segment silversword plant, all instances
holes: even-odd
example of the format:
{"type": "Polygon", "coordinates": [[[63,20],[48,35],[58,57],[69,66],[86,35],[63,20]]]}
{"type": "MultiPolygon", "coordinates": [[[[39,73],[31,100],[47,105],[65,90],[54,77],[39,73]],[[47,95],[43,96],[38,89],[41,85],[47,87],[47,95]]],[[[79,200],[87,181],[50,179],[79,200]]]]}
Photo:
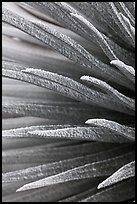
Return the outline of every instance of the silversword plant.
{"type": "Polygon", "coordinates": [[[129,201],[134,202],[135,196],[134,182],[135,174],[134,148],[135,132],[134,116],[135,112],[135,99],[134,95],[135,89],[135,2],[3,2],[2,9],[2,102],[2,142],[3,146],[2,155],[2,196],[3,202],[122,202],[129,201]]]}

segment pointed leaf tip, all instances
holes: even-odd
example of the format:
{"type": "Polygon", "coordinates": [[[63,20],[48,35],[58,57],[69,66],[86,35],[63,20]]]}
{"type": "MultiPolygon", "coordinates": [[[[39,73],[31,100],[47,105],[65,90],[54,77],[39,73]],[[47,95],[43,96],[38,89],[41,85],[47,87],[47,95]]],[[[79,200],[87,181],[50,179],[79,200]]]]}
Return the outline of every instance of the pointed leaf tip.
{"type": "Polygon", "coordinates": [[[131,162],[127,164],[122,167],[117,171],[101,183],[99,184],[97,188],[99,189],[104,188],[119,182],[124,180],[135,176],[135,161],[131,162]]]}

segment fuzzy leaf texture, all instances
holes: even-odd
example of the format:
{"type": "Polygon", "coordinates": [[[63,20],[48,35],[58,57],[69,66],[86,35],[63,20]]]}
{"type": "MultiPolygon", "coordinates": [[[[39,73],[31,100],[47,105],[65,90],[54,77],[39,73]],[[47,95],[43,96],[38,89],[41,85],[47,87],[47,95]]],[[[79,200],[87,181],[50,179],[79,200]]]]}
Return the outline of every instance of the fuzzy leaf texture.
{"type": "Polygon", "coordinates": [[[2,2],[2,202],[128,202],[135,202],[135,102],[135,2],[2,2]]]}

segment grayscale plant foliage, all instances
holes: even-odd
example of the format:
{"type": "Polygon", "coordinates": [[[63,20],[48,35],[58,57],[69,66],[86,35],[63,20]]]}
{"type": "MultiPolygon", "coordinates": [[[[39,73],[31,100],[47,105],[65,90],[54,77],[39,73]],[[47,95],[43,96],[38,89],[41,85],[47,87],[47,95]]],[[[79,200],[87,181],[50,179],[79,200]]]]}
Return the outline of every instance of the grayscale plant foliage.
{"type": "Polygon", "coordinates": [[[2,9],[2,132],[2,202],[124,202],[128,201],[135,202],[135,152],[134,148],[135,138],[135,17],[135,2],[2,2],[2,9]]]}

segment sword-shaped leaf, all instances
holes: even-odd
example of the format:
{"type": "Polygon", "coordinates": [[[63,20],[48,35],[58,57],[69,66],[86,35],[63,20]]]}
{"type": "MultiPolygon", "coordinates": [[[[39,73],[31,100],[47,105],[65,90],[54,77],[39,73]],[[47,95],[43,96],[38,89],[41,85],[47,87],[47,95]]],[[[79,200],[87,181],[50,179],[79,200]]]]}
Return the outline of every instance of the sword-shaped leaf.
{"type": "Polygon", "coordinates": [[[67,182],[69,181],[83,179],[87,178],[91,178],[101,176],[106,176],[111,174],[111,172],[113,172],[120,166],[127,161],[131,160],[133,157],[133,153],[128,153],[128,154],[123,156],[119,156],[115,158],[110,159],[98,162],[95,162],[90,164],[86,164],[82,166],[63,172],[59,174],[48,177],[31,183],[25,185],[17,190],[17,192],[22,191],[39,188],[42,187],[56,184],[61,183],[67,182]]]}
{"type": "Polygon", "coordinates": [[[100,189],[114,184],[124,180],[135,176],[135,161],[131,162],[127,164],[122,167],[108,178],[98,185],[98,189],[100,189]]]}

